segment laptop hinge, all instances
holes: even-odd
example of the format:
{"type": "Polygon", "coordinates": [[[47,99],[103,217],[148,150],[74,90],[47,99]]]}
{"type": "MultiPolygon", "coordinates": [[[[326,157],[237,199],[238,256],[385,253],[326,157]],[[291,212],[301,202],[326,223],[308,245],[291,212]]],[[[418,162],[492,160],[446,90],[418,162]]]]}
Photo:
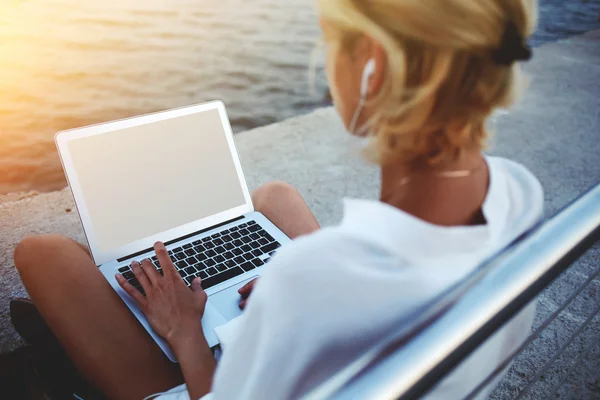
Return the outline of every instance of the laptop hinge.
{"type": "MultiPolygon", "coordinates": [[[[236,221],[240,220],[244,218],[244,216],[239,216],[239,217],[229,220],[223,222],[206,228],[177,238],[164,243],[165,246],[175,243],[200,234],[214,229],[236,221]]],[[[121,258],[117,259],[117,262],[121,262],[131,258],[133,258],[146,253],[153,250],[153,246],[144,250],[125,256],[121,258]]]]}

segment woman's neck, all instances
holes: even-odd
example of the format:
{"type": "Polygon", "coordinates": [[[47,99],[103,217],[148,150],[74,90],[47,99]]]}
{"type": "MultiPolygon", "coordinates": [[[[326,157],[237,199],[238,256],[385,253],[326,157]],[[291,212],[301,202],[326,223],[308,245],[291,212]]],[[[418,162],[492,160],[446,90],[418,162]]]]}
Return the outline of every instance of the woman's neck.
{"type": "Polygon", "coordinates": [[[486,197],[489,184],[489,175],[487,165],[480,151],[470,151],[465,153],[457,160],[433,167],[407,168],[398,163],[385,165],[382,169],[381,201],[398,208],[416,217],[436,225],[448,226],[475,225],[486,223],[481,208],[486,197]],[[451,171],[464,171],[461,173],[447,174],[451,171]]]}

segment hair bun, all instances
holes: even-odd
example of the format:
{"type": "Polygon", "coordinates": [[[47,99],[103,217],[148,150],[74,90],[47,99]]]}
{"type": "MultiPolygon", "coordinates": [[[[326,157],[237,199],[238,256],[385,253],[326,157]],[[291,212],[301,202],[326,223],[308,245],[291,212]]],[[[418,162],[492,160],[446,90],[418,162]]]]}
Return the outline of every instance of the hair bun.
{"type": "Polygon", "coordinates": [[[493,60],[497,65],[509,66],[518,61],[526,61],[532,58],[532,50],[525,40],[521,35],[513,22],[508,22],[502,41],[499,47],[492,53],[493,60]]]}

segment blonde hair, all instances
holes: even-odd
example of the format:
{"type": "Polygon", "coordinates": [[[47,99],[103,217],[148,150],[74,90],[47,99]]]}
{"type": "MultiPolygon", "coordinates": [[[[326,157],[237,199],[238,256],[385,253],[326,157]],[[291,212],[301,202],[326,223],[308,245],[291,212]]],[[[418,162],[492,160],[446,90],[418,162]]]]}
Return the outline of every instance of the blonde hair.
{"type": "Polygon", "coordinates": [[[537,20],[537,5],[535,0],[317,0],[318,14],[338,31],[342,51],[351,52],[357,39],[365,35],[377,41],[383,48],[387,57],[387,66],[380,92],[367,101],[373,112],[368,124],[373,139],[371,149],[379,163],[394,159],[410,164],[425,163],[431,165],[457,157],[462,150],[475,148],[483,149],[487,138],[486,121],[495,108],[511,106],[516,97],[516,88],[521,85],[518,64],[508,66],[499,65],[493,61],[492,52],[499,47],[508,24],[512,23],[524,39],[533,33],[537,20]]]}

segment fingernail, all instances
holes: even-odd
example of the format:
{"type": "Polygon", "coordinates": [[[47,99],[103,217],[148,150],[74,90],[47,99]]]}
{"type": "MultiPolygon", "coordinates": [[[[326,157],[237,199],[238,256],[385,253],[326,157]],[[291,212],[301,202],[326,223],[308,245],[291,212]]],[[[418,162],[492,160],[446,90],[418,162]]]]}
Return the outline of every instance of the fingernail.
{"type": "Polygon", "coordinates": [[[118,280],[120,280],[121,279],[121,275],[118,273],[115,274],[115,279],[118,280]]]}

